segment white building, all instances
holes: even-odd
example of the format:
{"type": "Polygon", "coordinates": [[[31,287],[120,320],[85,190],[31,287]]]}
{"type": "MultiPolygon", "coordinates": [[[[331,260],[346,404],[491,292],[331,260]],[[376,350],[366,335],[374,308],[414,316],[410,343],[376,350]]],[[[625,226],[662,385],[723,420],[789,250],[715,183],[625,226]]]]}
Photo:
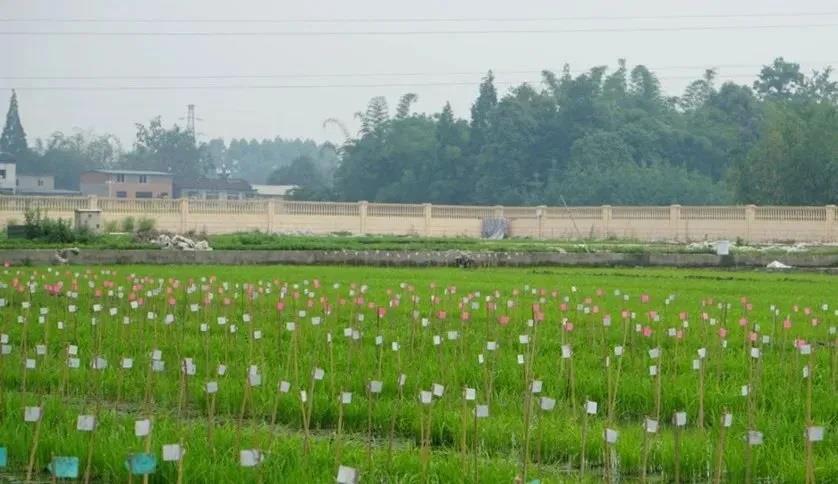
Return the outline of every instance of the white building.
{"type": "Polygon", "coordinates": [[[14,193],[16,188],[16,164],[13,162],[0,161],[0,191],[10,193],[14,193]]]}
{"type": "Polygon", "coordinates": [[[252,186],[256,193],[256,196],[260,198],[270,198],[283,199],[287,197],[290,191],[299,188],[297,185],[258,185],[254,184],[252,186]]]}

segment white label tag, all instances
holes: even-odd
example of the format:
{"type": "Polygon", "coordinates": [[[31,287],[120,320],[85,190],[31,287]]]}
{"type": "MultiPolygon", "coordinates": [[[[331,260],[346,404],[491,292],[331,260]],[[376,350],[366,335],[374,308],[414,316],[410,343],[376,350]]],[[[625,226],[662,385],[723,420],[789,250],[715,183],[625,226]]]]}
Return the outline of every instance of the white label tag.
{"type": "Polygon", "coordinates": [[[95,417],[92,415],[79,415],[77,419],[77,430],[82,431],[89,432],[94,430],[95,424],[95,417]]]}
{"type": "Polygon", "coordinates": [[[134,427],[135,436],[142,437],[146,436],[150,433],[151,427],[151,421],[148,419],[143,419],[139,420],[136,420],[134,427]]]}
{"type": "Polygon", "coordinates": [[[24,410],[24,422],[35,422],[39,421],[41,417],[42,411],[41,407],[37,406],[26,406],[24,410]]]}
{"type": "Polygon", "coordinates": [[[182,447],[178,444],[165,444],[162,448],[162,455],[163,461],[171,462],[175,462],[180,460],[184,453],[182,447]]]}

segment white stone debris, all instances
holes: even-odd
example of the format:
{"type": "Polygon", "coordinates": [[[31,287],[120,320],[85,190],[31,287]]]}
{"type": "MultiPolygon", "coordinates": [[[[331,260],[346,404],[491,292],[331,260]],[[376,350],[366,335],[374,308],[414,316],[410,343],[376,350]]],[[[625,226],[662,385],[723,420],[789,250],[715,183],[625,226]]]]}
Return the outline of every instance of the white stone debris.
{"type": "Polygon", "coordinates": [[[54,257],[55,262],[59,264],[64,264],[68,263],[71,255],[78,255],[80,251],[77,247],[68,248],[60,249],[56,250],[54,257]]]}
{"type": "Polygon", "coordinates": [[[170,236],[165,234],[162,234],[152,241],[153,244],[158,246],[162,249],[189,251],[208,251],[212,250],[208,242],[204,240],[198,241],[179,235],[170,236]]]}
{"type": "Polygon", "coordinates": [[[775,260],[768,264],[766,267],[770,269],[789,269],[793,267],[788,265],[787,265],[779,261],[775,260]]]}

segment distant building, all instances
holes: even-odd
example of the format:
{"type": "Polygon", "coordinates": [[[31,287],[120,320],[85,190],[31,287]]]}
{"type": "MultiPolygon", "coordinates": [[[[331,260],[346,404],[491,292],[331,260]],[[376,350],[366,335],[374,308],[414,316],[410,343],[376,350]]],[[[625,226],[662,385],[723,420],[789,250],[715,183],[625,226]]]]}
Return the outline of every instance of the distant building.
{"type": "Polygon", "coordinates": [[[55,189],[54,175],[18,174],[16,182],[16,194],[28,196],[77,196],[81,193],[75,190],[55,189]]]}
{"type": "Polygon", "coordinates": [[[107,198],[129,198],[133,199],[158,198],[171,198],[173,194],[173,178],[171,173],[155,171],[108,169],[85,171],[80,176],[80,190],[83,195],[95,195],[107,198]]]}
{"type": "Polygon", "coordinates": [[[7,193],[14,193],[16,186],[16,164],[13,159],[8,155],[0,154],[0,192],[7,193]]]}
{"type": "Polygon", "coordinates": [[[49,175],[18,174],[16,181],[16,188],[18,192],[37,191],[50,191],[55,189],[54,176],[49,175]]]}
{"type": "Polygon", "coordinates": [[[299,188],[297,185],[252,185],[257,197],[262,198],[268,198],[285,199],[292,190],[299,188]]]}
{"type": "Polygon", "coordinates": [[[255,192],[252,186],[246,181],[242,179],[222,178],[198,178],[189,180],[180,180],[175,183],[175,195],[179,198],[216,200],[240,200],[255,197],[255,192]]]}

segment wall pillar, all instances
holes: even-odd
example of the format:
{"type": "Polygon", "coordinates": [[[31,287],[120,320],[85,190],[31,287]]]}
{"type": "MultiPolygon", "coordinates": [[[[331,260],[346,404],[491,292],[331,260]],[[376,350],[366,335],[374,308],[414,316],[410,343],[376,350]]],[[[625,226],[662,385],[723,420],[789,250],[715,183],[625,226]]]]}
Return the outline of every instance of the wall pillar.
{"type": "Polygon", "coordinates": [[[97,195],[89,195],[88,198],[88,208],[91,209],[97,209],[98,207],[98,199],[97,195]]]}
{"type": "Polygon", "coordinates": [[[746,241],[750,241],[752,238],[752,233],[753,227],[755,223],[756,205],[751,204],[745,206],[745,237],[746,241]]]}
{"type": "Polygon", "coordinates": [[[267,204],[267,232],[270,234],[274,233],[275,229],[275,199],[268,199],[267,204]]]}
{"type": "Polygon", "coordinates": [[[608,238],[610,235],[610,226],[612,215],[612,205],[602,205],[601,208],[601,223],[603,227],[603,238],[608,238]]]}
{"type": "Polygon", "coordinates": [[[180,232],[185,233],[188,229],[189,205],[188,199],[183,198],[179,200],[180,204],[179,206],[180,218],[180,232]]]}
{"type": "Polygon", "coordinates": [[[825,223],[826,227],[825,234],[825,242],[833,242],[838,240],[838,228],[836,228],[836,212],[837,210],[836,205],[826,205],[826,212],[825,223]]]}
{"type": "Polygon", "coordinates": [[[431,236],[432,216],[432,204],[428,203],[423,203],[424,229],[424,236],[428,237],[431,236]]]}
{"type": "Polygon", "coordinates": [[[677,204],[672,204],[674,205],[670,205],[669,216],[670,235],[672,239],[677,241],[680,240],[680,233],[681,211],[681,205],[677,204]]]}
{"type": "Polygon", "coordinates": [[[545,226],[544,219],[545,221],[547,207],[544,205],[540,205],[536,207],[537,229],[537,237],[540,239],[544,239],[544,224],[545,226]]]}
{"type": "Polygon", "coordinates": [[[359,231],[361,235],[365,235],[367,231],[367,217],[368,201],[358,201],[359,215],[359,231]]]}

